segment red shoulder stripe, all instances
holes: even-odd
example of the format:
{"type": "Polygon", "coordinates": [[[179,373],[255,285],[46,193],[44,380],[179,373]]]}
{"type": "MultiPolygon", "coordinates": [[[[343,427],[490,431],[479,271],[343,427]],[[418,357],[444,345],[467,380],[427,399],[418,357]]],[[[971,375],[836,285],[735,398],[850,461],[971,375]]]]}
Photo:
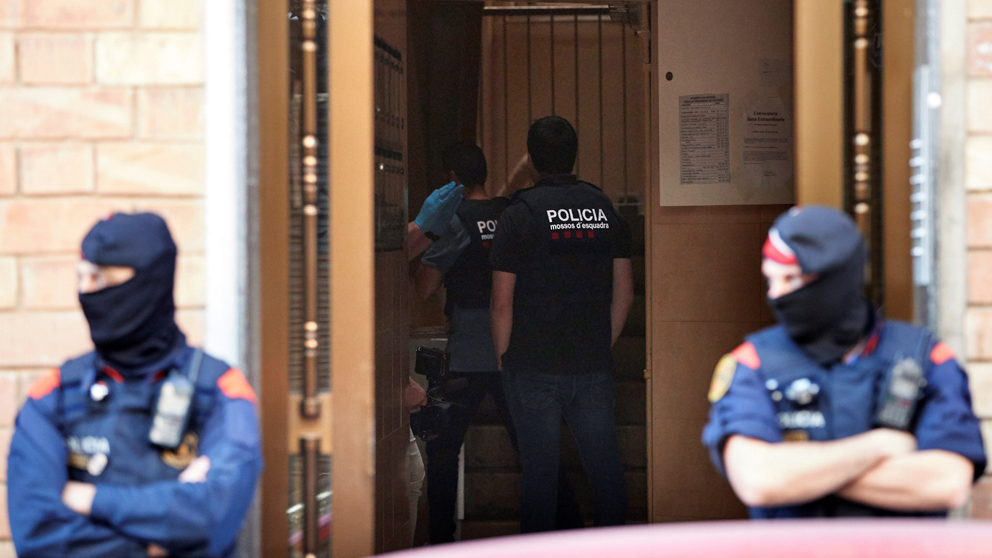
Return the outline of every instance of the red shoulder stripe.
{"type": "Polygon", "coordinates": [[[930,358],[933,363],[937,365],[941,365],[950,360],[954,359],[955,356],[951,348],[942,342],[938,342],[931,351],[930,358]]]}
{"type": "Polygon", "coordinates": [[[218,379],[217,385],[224,395],[231,399],[244,399],[257,404],[257,398],[252,388],[239,369],[231,368],[218,379]]]}
{"type": "Polygon", "coordinates": [[[43,398],[61,385],[61,374],[60,369],[56,368],[46,373],[35,381],[30,387],[28,391],[28,395],[31,399],[38,400],[43,398]]]}
{"type": "Polygon", "coordinates": [[[756,370],[760,367],[761,363],[760,359],[753,344],[749,342],[745,342],[733,351],[731,353],[734,359],[739,363],[751,369],[756,370]]]}

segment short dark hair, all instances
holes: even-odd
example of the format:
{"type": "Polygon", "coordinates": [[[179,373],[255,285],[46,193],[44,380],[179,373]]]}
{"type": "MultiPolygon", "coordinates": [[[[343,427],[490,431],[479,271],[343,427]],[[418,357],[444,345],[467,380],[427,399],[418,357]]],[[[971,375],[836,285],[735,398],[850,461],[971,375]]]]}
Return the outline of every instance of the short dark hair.
{"type": "Polygon", "coordinates": [[[570,123],[565,119],[559,116],[548,116],[539,119],[532,124],[528,132],[527,141],[527,148],[536,171],[542,174],[564,174],[571,173],[574,167],[578,149],[578,141],[576,132],[570,123]]]}
{"type": "Polygon", "coordinates": [[[444,150],[442,158],[445,170],[453,172],[465,186],[480,186],[485,185],[488,175],[487,163],[483,151],[476,145],[470,142],[460,141],[450,145],[444,150]]]}

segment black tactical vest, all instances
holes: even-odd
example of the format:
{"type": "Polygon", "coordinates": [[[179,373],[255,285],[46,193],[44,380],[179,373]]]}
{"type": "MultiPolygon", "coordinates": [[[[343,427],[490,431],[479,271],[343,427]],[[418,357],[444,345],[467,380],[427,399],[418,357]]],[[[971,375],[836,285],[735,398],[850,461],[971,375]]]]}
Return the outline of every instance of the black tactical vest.
{"type": "Polygon", "coordinates": [[[536,236],[526,267],[517,274],[515,299],[520,305],[595,302],[611,301],[612,296],[613,276],[612,271],[615,244],[614,235],[619,233],[620,224],[609,198],[597,187],[577,180],[574,176],[552,176],[544,179],[535,187],[518,192],[513,199],[528,206],[536,223],[536,236]]]}
{"type": "Polygon", "coordinates": [[[486,200],[466,200],[461,203],[456,213],[471,239],[469,244],[445,275],[446,299],[445,312],[450,315],[454,305],[467,309],[489,308],[492,285],[492,270],[489,258],[489,247],[496,229],[497,220],[509,203],[508,199],[503,196],[486,200]]]}

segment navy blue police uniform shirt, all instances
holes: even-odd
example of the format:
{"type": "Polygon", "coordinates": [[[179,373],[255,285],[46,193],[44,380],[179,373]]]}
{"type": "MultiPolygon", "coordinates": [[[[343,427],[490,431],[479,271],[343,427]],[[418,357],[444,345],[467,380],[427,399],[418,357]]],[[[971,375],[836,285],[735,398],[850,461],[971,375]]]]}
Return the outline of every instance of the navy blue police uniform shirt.
{"type": "MultiPolygon", "coordinates": [[[[498,367],[495,352],[493,347],[488,304],[483,308],[463,307],[457,304],[446,304],[449,323],[447,350],[450,354],[450,370],[458,372],[495,372],[498,367]]],[[[439,237],[425,252],[421,259],[422,264],[446,275],[470,246],[472,242],[472,236],[457,213],[439,237]]],[[[477,203],[477,200],[467,200],[462,203],[477,203]]],[[[486,234],[491,234],[487,222],[486,234]]],[[[495,231],[495,221],[490,225],[495,231]]]]}
{"type": "Polygon", "coordinates": [[[29,397],[19,413],[8,460],[8,499],[12,534],[19,557],[73,556],[77,557],[146,556],[149,543],[158,544],[172,555],[233,556],[239,529],[249,507],[262,466],[261,448],[255,409],[256,396],[240,371],[204,353],[197,380],[192,423],[178,450],[166,450],[152,445],[148,439],[156,395],[169,369],[184,369],[195,351],[183,342],[162,372],[144,377],[126,377],[106,364],[95,351],[69,361],[39,379],[29,390],[29,397]],[[61,492],[68,479],[96,485],[96,493],[89,518],[73,512],[61,502],[61,492]],[[204,482],[179,482],[179,474],[196,456],[208,456],[211,465],[204,482]],[[92,396],[94,385],[99,389],[100,398],[92,396]]]}
{"type": "MultiPolygon", "coordinates": [[[[711,407],[703,438],[715,466],[724,477],[723,450],[729,436],[740,435],[772,443],[795,441],[827,441],[853,436],[871,430],[880,388],[888,371],[895,362],[915,352],[921,353],[926,383],[912,430],[920,450],[946,450],[963,456],[974,464],[976,480],[985,471],[986,461],[979,421],[973,413],[967,376],[946,344],[933,340],[927,330],[893,320],[885,321],[878,318],[863,352],[855,358],[824,368],[808,357],[787,335],[783,327],[775,326],[753,334],[717,366],[710,392],[711,407]]],[[[895,512],[854,503],[834,495],[804,505],[749,509],[753,518],[920,515],[895,512]]]]}
{"type": "Polygon", "coordinates": [[[615,211],[609,198],[595,186],[577,180],[573,174],[545,177],[536,186],[516,192],[499,220],[490,254],[493,270],[516,274],[510,344],[502,360],[505,371],[525,373],[578,374],[607,372],[612,368],[611,337],[612,259],[630,259],[632,239],[628,225],[615,211]]]}

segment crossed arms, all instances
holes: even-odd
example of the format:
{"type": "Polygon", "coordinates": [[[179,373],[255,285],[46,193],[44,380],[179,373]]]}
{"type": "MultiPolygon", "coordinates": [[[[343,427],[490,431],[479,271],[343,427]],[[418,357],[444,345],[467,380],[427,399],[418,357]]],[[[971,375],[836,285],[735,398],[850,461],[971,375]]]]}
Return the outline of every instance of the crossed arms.
{"type": "Polygon", "coordinates": [[[974,472],[973,463],[959,454],[943,450],[917,450],[916,439],[911,434],[887,429],[876,429],[856,436],[825,442],[770,443],[741,435],[733,435],[728,438],[723,453],[728,480],[738,497],[749,507],[768,507],[801,504],[833,494],[855,502],[896,511],[914,512],[941,511],[962,506],[969,496],[974,472]]]}

